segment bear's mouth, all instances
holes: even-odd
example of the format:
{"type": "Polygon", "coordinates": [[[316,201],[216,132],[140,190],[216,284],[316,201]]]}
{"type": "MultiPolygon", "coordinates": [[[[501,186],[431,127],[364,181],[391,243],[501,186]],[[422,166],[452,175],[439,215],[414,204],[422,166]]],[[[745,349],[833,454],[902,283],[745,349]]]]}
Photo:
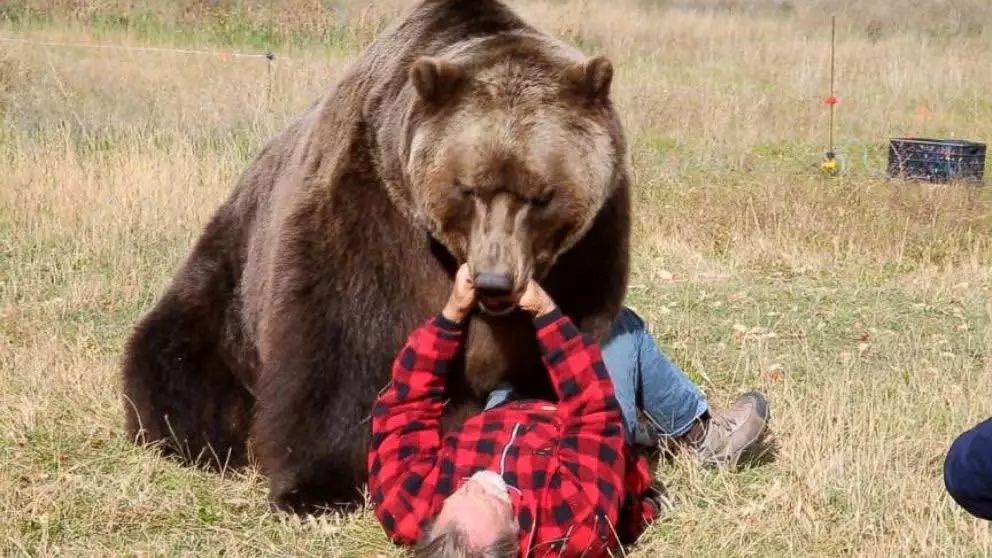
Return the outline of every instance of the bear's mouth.
{"type": "Polygon", "coordinates": [[[514,310],[517,306],[515,300],[504,298],[481,297],[478,302],[480,310],[487,314],[495,316],[503,316],[508,314],[514,310]]]}

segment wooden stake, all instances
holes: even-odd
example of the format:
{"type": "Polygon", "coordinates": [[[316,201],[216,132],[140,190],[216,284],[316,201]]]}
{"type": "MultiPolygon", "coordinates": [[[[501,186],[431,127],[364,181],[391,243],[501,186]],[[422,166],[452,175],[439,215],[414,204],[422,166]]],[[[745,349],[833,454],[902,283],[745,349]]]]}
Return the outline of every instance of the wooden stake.
{"type": "MultiPolygon", "coordinates": [[[[830,90],[829,94],[831,99],[834,98],[835,74],[835,24],[836,16],[832,14],[831,21],[831,36],[830,59],[830,90]]],[[[834,109],[835,103],[830,103],[829,108],[828,152],[832,153],[834,144],[834,109]]]]}

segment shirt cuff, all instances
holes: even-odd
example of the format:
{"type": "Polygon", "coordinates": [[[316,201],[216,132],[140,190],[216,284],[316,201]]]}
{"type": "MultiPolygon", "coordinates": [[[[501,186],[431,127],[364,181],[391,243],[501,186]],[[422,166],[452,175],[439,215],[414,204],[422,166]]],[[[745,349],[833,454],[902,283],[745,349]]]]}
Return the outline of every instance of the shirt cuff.
{"type": "Polygon", "coordinates": [[[434,325],[443,330],[453,333],[459,333],[463,331],[464,327],[464,322],[456,322],[446,318],[441,312],[434,317],[434,325]]]}
{"type": "Polygon", "coordinates": [[[533,319],[534,327],[539,330],[555,322],[565,315],[563,313],[559,307],[555,306],[552,311],[548,313],[533,319]]]}

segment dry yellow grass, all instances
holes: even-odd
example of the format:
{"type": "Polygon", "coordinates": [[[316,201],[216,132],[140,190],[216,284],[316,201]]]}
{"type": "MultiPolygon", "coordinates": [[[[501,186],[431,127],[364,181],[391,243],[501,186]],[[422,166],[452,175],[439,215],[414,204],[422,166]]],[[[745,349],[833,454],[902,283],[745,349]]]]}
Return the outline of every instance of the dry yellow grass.
{"type": "MultiPolygon", "coordinates": [[[[523,0],[514,4],[544,29],[613,58],[618,71],[614,95],[625,116],[636,177],[634,272],[628,301],[648,317],[662,343],[718,403],[747,387],[764,388],[772,399],[777,455],[772,462],[737,473],[699,471],[681,459],[658,470],[678,508],[647,532],[634,555],[991,555],[990,526],[969,518],[944,495],[940,474],[943,452],[955,434],[992,413],[992,199],[987,189],[895,183],[882,176],[888,136],[945,135],[992,141],[992,32],[987,2],[753,2],[611,2],[523,0]],[[823,179],[815,168],[824,148],[827,12],[838,10],[838,144],[846,166],[840,179],[823,179]]],[[[153,554],[395,555],[368,512],[311,523],[288,520],[266,510],[264,480],[251,471],[214,475],[177,466],[123,440],[117,374],[120,349],[130,326],[161,292],[209,215],[265,140],[321,92],[403,2],[333,2],[329,12],[316,2],[13,2],[0,7],[0,33],[41,39],[277,51],[270,87],[265,60],[0,43],[0,554],[153,554]]]]}

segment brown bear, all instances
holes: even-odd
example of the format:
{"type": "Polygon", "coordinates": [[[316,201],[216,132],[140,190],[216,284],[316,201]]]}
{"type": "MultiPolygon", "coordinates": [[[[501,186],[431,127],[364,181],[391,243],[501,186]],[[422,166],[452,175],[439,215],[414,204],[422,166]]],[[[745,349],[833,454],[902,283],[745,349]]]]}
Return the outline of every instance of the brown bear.
{"type": "Polygon", "coordinates": [[[305,513],[356,502],[365,477],[371,403],[389,378],[391,361],[412,328],[442,309],[458,264],[468,261],[481,296],[480,309],[471,319],[461,369],[451,373],[448,388],[450,418],[476,411],[485,392],[503,379],[536,396],[550,396],[529,319],[504,301],[534,277],[583,330],[604,337],[623,300],[628,276],[629,193],[625,138],[609,96],[613,67],[602,57],[586,58],[569,46],[535,30],[497,0],[427,0],[378,38],[357,60],[339,83],[265,147],[207,226],[168,290],[137,326],[125,351],[123,378],[128,435],[185,459],[239,467],[253,457],[270,479],[270,500],[279,508],[305,513]]]}

